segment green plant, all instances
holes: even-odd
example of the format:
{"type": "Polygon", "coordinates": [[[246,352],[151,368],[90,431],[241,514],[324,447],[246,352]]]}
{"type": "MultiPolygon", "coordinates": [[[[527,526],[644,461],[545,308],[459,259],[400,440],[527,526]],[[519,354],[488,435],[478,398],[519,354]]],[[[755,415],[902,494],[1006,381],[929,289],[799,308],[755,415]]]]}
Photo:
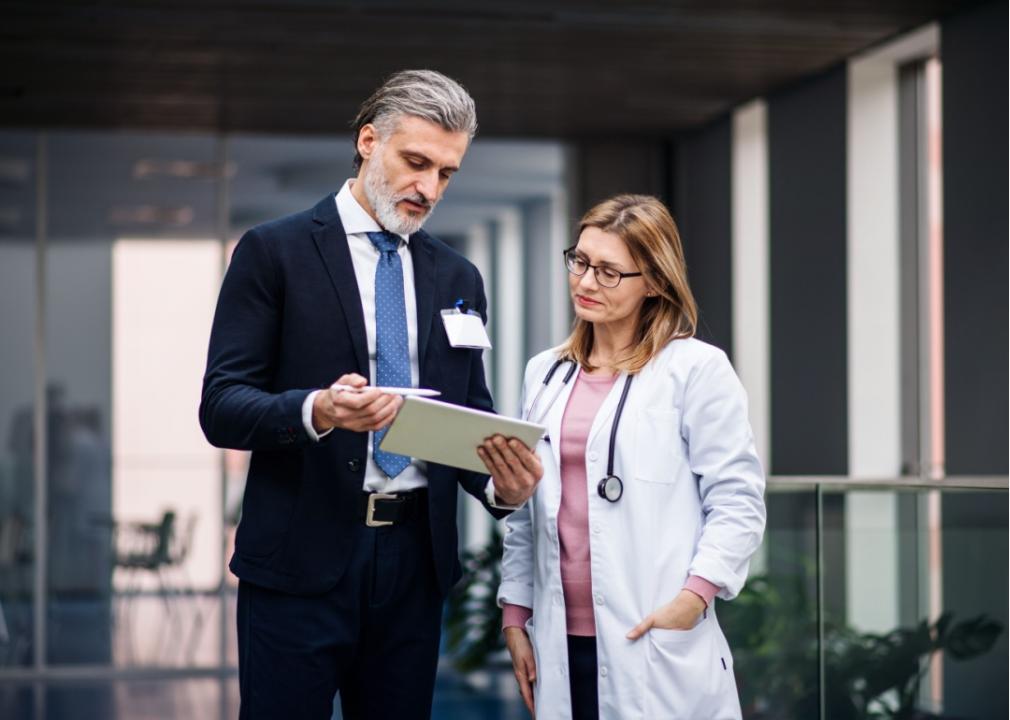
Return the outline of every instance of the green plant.
{"type": "Polygon", "coordinates": [[[463,576],[448,598],[445,619],[445,638],[446,648],[456,669],[462,672],[478,669],[486,665],[490,655],[505,648],[501,627],[501,612],[496,603],[496,596],[500,581],[500,569],[502,554],[502,538],[496,526],[487,545],[475,551],[466,551],[461,558],[463,576]]]}
{"type": "Polygon", "coordinates": [[[924,619],[913,628],[898,628],[885,634],[858,634],[846,628],[834,632],[825,657],[830,681],[851,699],[851,718],[885,718],[895,720],[932,717],[917,711],[916,706],[922,681],[928,669],[930,660],[938,651],[955,660],[964,660],[979,656],[991,650],[1003,629],[999,623],[985,616],[980,616],[955,623],[953,612],[944,612],[933,624],[924,619]]]}
{"type": "MultiPolygon", "coordinates": [[[[955,623],[953,613],[947,611],[931,624],[925,619],[912,628],[897,628],[885,634],[863,633],[827,618],[825,622],[825,704],[834,720],[861,720],[865,719],[922,720],[934,717],[916,709],[921,683],[934,653],[942,652],[953,660],[966,660],[989,652],[1004,629],[1000,624],[984,615],[955,623]]],[[[780,578],[754,576],[734,602],[719,605],[720,620],[733,649],[741,699],[747,717],[765,720],[819,716],[817,622],[809,585],[802,574],[780,578]]]]}

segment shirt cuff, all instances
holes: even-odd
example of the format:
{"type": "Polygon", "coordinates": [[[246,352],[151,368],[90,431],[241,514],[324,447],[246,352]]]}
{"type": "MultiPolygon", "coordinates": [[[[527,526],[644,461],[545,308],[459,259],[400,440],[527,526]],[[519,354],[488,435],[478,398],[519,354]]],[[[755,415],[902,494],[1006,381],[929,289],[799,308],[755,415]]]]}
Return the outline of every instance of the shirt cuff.
{"type": "Polygon", "coordinates": [[[533,610],[524,606],[506,603],[503,607],[503,617],[502,630],[509,627],[517,627],[525,629],[526,622],[533,616],[533,610]]]}
{"type": "Polygon", "coordinates": [[[317,442],[331,432],[331,428],[319,434],[313,426],[312,420],[314,400],[316,395],[323,390],[316,390],[308,394],[302,406],[302,421],[307,434],[312,442],[317,442]]]}
{"type": "Polygon", "coordinates": [[[699,576],[691,575],[682,588],[692,592],[700,597],[707,605],[711,605],[715,597],[721,588],[705,579],[699,576]]]}
{"type": "Polygon", "coordinates": [[[489,506],[496,509],[509,510],[515,510],[522,506],[516,506],[504,504],[497,502],[495,496],[495,490],[493,482],[493,478],[489,477],[485,487],[485,495],[489,506]]]}

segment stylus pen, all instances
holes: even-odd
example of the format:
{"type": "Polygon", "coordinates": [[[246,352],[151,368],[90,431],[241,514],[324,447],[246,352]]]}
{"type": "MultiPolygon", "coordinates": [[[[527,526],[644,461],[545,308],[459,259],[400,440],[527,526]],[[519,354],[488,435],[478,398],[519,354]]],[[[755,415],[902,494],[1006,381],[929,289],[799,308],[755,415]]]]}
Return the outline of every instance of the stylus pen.
{"type": "Polygon", "coordinates": [[[359,393],[371,390],[377,390],[383,393],[406,396],[435,397],[441,395],[440,391],[423,388],[399,387],[376,387],[370,386],[356,387],[337,383],[330,386],[332,390],[359,393]]]}

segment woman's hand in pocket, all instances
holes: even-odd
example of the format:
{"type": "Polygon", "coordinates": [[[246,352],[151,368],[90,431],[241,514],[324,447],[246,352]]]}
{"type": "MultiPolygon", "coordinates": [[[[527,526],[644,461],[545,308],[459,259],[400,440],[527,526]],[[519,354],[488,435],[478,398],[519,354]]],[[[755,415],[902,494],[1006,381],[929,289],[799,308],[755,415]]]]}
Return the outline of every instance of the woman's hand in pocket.
{"type": "Polygon", "coordinates": [[[704,600],[697,594],[683,588],[673,601],[655,610],[627,634],[627,638],[631,640],[637,640],[652,628],[679,630],[691,630],[697,623],[699,618],[705,610],[707,606],[704,600]]]}
{"type": "Polygon", "coordinates": [[[511,626],[504,629],[506,645],[512,659],[514,671],[522,697],[531,714],[535,717],[533,687],[536,680],[536,665],[532,645],[524,629],[517,627],[511,626]]]}

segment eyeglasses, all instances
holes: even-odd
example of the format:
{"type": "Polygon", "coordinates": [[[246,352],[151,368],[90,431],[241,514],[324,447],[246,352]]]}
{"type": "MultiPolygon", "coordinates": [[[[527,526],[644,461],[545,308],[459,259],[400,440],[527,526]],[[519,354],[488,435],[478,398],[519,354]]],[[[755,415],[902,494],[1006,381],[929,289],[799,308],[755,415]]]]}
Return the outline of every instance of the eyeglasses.
{"type": "Polygon", "coordinates": [[[576,253],[575,247],[564,250],[564,258],[567,269],[572,275],[581,277],[592,267],[596,280],[600,286],[611,289],[617,287],[623,278],[642,276],[643,272],[622,272],[605,265],[592,265],[576,253]]]}

